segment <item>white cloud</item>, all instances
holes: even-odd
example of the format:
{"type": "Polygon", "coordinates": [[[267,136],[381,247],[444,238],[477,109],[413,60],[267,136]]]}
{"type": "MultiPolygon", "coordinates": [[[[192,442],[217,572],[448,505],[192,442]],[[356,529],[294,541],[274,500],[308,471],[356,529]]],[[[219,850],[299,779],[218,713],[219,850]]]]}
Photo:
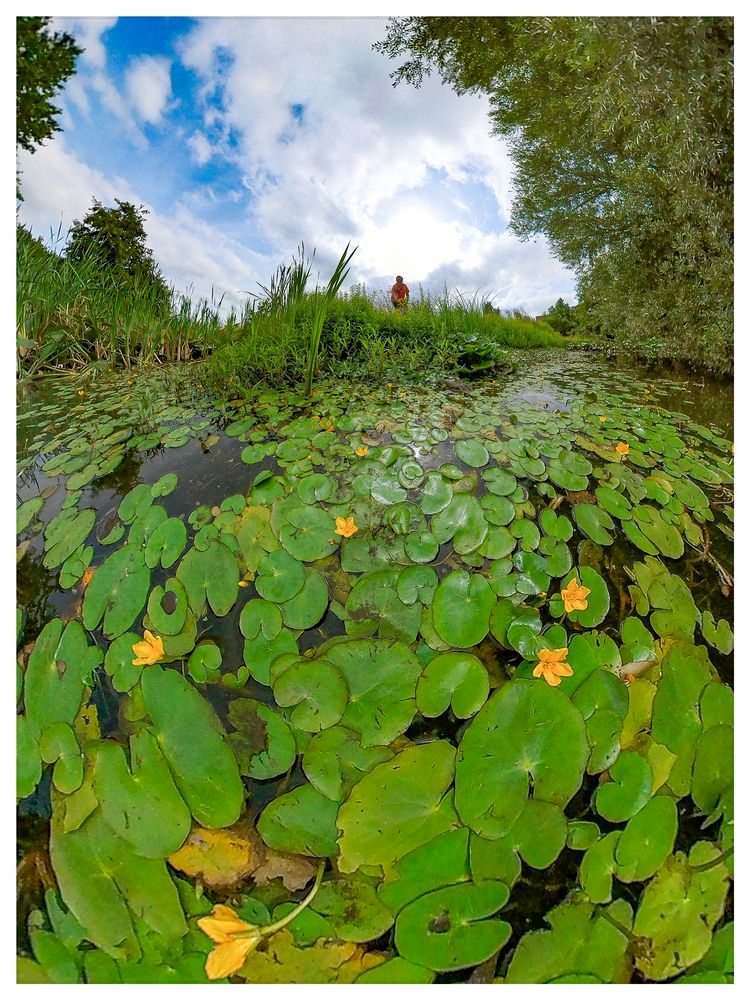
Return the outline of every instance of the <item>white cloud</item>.
{"type": "Polygon", "coordinates": [[[206,137],[202,132],[196,132],[187,139],[187,144],[193,155],[193,159],[199,166],[203,166],[210,160],[213,155],[213,148],[206,137]]]}
{"type": "Polygon", "coordinates": [[[288,257],[300,240],[317,248],[320,265],[334,264],[347,240],[360,244],[350,277],[369,283],[399,271],[415,282],[433,283],[450,274],[459,284],[495,285],[497,269],[493,248],[502,247],[502,260],[512,269],[517,261],[523,280],[502,279],[512,294],[523,295],[531,308],[539,297],[530,287],[553,288],[556,297],[573,289],[571,275],[550,257],[546,243],[537,244],[534,256],[536,278],[528,271],[529,250],[506,230],[511,204],[511,165],[505,145],[491,134],[486,97],[458,96],[431,77],[418,90],[405,84],[394,89],[388,76],[394,65],[370,47],[384,32],[384,18],[205,19],[180,43],[181,60],[201,78],[203,96],[222,94],[222,112],[214,99],[204,106],[205,120],[240,135],[239,149],[232,154],[253,197],[251,222],[282,257],[288,257]],[[293,120],[292,105],[303,106],[301,123],[293,120]]]}
{"type": "Polygon", "coordinates": [[[140,117],[150,124],[157,124],[168,108],[172,90],[170,72],[170,61],[164,57],[142,56],[130,60],[125,73],[125,85],[130,103],[140,117]]]}
{"type": "Polygon", "coordinates": [[[103,70],[106,65],[106,51],[103,39],[105,32],[116,24],[118,17],[57,17],[52,20],[51,27],[53,31],[65,31],[72,35],[78,46],[84,50],[78,61],[78,67],[82,66],[103,70]]]}

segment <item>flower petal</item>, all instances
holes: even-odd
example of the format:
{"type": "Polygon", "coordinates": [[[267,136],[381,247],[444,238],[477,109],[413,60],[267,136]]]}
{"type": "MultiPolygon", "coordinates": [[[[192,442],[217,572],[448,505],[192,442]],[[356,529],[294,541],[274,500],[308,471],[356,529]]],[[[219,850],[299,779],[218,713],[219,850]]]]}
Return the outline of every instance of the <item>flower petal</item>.
{"type": "Polygon", "coordinates": [[[233,938],[216,946],[209,955],[205,965],[205,970],[209,979],[216,979],[225,978],[240,970],[244,963],[247,956],[257,945],[261,938],[260,934],[245,937],[233,938]]]}

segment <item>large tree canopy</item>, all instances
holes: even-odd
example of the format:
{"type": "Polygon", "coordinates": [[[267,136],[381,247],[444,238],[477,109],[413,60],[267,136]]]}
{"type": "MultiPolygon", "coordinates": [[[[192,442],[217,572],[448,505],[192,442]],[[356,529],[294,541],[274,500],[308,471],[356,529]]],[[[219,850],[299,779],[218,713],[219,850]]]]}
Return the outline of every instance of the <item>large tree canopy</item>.
{"type": "Polygon", "coordinates": [[[75,70],[75,59],[83,52],[68,33],[49,33],[47,29],[50,17],[17,17],[16,29],[17,41],[17,71],[16,102],[17,146],[33,153],[38,146],[60,128],[54,118],[61,110],[50,101],[75,70]]]}
{"type": "Polygon", "coordinates": [[[576,271],[580,291],[604,328],[625,341],[723,366],[731,356],[732,274],[732,82],[733,26],[731,18],[541,17],[412,17],[389,19],[386,38],[374,47],[392,58],[406,57],[392,77],[417,85],[433,67],[458,92],[487,93],[494,132],[508,140],[514,165],[515,196],[511,226],[522,238],[544,233],[557,256],[576,271]]]}
{"type": "Polygon", "coordinates": [[[95,256],[102,267],[112,271],[118,279],[128,277],[155,282],[166,297],[167,293],[166,285],[155,264],[152,251],[147,247],[144,221],[147,211],[142,205],[137,208],[130,202],[115,199],[117,207],[105,207],[97,199],[93,199],[93,204],[82,220],[75,220],[70,230],[66,256],[75,261],[95,256]]]}

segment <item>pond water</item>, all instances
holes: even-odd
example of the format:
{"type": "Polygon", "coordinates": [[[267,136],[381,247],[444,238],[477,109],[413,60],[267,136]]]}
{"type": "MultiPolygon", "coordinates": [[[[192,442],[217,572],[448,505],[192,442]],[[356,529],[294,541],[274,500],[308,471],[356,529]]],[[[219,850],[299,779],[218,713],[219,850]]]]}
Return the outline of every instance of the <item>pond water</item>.
{"type": "Polygon", "coordinates": [[[311,402],[289,391],[255,390],[226,400],[202,386],[200,365],[118,376],[106,384],[54,379],[22,387],[18,399],[19,811],[19,978],[45,982],[204,982],[212,941],[195,922],[226,902],[252,924],[269,927],[305,896],[319,863],[326,868],[311,904],[282,929],[267,933],[233,976],[247,982],[553,982],[725,981],[731,925],[732,763],[732,385],[700,377],[617,367],[591,354],[571,351],[514,355],[512,373],[472,383],[439,378],[421,385],[321,384],[311,402]],[[673,907],[675,891],[693,917],[678,929],[656,911],[673,907]]]}

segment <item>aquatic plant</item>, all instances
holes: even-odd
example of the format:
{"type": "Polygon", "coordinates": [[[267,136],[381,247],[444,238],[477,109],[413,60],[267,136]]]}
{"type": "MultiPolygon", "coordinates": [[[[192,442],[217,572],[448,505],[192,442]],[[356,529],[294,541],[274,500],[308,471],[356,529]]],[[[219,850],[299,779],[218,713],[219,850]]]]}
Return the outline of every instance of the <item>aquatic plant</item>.
{"type": "Polygon", "coordinates": [[[329,383],[314,397],[259,388],[237,397],[207,395],[197,370],[152,373],[83,391],[61,381],[53,402],[29,398],[19,417],[21,472],[35,473],[21,490],[19,581],[55,591],[55,609],[18,615],[18,794],[22,817],[49,809],[49,855],[29,847],[21,872],[45,864],[56,881],[32,893],[21,937],[20,982],[205,982],[222,972],[236,982],[430,982],[484,977],[496,983],[730,981],[733,809],[730,572],[732,445],[721,429],[673,411],[679,384],[615,376],[567,358],[497,380],[454,389],[329,383]],[[151,425],[141,427],[137,399],[149,399],[151,425]]]}

